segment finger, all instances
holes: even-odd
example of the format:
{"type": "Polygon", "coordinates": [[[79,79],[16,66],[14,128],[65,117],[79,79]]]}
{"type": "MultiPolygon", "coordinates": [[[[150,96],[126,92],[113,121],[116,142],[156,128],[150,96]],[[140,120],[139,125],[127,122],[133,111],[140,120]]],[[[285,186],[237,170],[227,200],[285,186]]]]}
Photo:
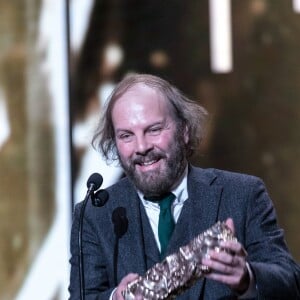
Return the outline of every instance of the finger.
{"type": "Polygon", "coordinates": [[[234,273],[234,268],[231,264],[222,262],[222,261],[212,259],[208,258],[204,258],[202,261],[202,264],[206,266],[211,270],[214,271],[211,273],[218,273],[223,274],[230,275],[234,273]]]}
{"type": "Polygon", "coordinates": [[[238,286],[239,281],[239,277],[237,276],[228,276],[227,274],[219,273],[210,273],[207,275],[205,275],[206,278],[211,279],[216,281],[221,282],[228,285],[232,288],[234,288],[237,284],[238,286]]]}
{"type": "Polygon", "coordinates": [[[247,256],[247,252],[241,243],[234,241],[222,241],[220,244],[220,246],[229,252],[236,254],[234,255],[239,255],[245,257],[247,256]]]}
{"type": "Polygon", "coordinates": [[[230,228],[234,235],[235,233],[235,229],[233,220],[230,218],[228,218],[225,223],[226,223],[226,225],[230,228]]]}
{"type": "Polygon", "coordinates": [[[232,266],[234,266],[238,264],[238,256],[234,255],[231,254],[223,251],[224,252],[220,252],[212,251],[209,254],[209,258],[212,260],[220,262],[220,263],[232,266]]]}
{"type": "Polygon", "coordinates": [[[120,282],[114,294],[114,298],[112,299],[123,299],[122,293],[125,289],[126,290],[128,284],[133,281],[137,279],[139,275],[138,274],[130,273],[124,277],[120,282]]]}
{"type": "Polygon", "coordinates": [[[241,272],[230,274],[223,273],[217,272],[212,272],[208,274],[205,275],[205,277],[228,285],[239,294],[243,294],[249,287],[250,278],[249,275],[247,267],[246,266],[243,270],[239,270],[243,272],[241,272]]]}
{"type": "Polygon", "coordinates": [[[245,268],[246,264],[246,260],[244,256],[234,255],[230,253],[226,252],[222,252],[210,251],[208,256],[204,259],[202,260],[202,264],[215,271],[219,272],[223,272],[227,274],[240,273],[245,268]]]}
{"type": "Polygon", "coordinates": [[[124,287],[127,287],[127,284],[138,278],[138,274],[130,273],[124,277],[119,284],[119,288],[120,286],[124,287]]]}

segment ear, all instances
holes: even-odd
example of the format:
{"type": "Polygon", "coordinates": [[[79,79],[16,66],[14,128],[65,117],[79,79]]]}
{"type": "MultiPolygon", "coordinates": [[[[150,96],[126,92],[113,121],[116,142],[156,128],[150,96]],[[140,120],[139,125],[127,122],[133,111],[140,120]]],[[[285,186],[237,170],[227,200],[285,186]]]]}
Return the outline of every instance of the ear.
{"type": "Polygon", "coordinates": [[[184,140],[185,144],[188,144],[189,140],[189,130],[187,126],[188,125],[185,125],[184,132],[184,140]]]}

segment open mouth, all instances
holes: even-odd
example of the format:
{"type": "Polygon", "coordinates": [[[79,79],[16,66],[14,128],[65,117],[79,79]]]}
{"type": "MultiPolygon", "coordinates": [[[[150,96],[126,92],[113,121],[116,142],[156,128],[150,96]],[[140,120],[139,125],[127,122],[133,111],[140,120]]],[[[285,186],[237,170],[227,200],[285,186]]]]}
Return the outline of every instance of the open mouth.
{"type": "Polygon", "coordinates": [[[159,159],[154,160],[141,162],[137,163],[141,166],[149,166],[159,161],[159,159]]]}
{"type": "Polygon", "coordinates": [[[157,159],[145,160],[141,160],[137,162],[136,161],[136,165],[137,169],[144,171],[149,171],[155,169],[158,165],[158,164],[161,159],[162,158],[155,158],[157,159]]]}

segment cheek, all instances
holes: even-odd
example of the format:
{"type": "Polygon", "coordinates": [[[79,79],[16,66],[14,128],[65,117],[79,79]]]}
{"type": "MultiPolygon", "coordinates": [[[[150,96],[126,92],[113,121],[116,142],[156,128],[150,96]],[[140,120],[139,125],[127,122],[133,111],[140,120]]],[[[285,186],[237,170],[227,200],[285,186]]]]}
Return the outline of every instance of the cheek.
{"type": "Polygon", "coordinates": [[[169,151],[172,146],[172,142],[168,139],[165,139],[161,141],[159,145],[159,147],[165,151],[165,152],[169,152],[169,151]]]}
{"type": "Polygon", "coordinates": [[[178,138],[183,138],[178,136],[177,136],[175,132],[173,134],[169,133],[162,136],[157,144],[160,148],[165,150],[166,151],[170,150],[170,149],[174,143],[175,142],[176,142],[178,138]]]}
{"type": "Polygon", "coordinates": [[[127,158],[131,156],[133,152],[132,147],[130,144],[131,143],[123,143],[117,142],[116,144],[118,152],[120,156],[120,157],[125,158],[127,158]]]}

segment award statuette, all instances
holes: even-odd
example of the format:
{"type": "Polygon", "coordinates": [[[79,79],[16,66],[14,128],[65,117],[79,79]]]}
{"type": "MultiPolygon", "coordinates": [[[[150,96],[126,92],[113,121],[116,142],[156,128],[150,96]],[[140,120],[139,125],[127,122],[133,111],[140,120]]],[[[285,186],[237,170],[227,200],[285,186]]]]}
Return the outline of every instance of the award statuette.
{"type": "Polygon", "coordinates": [[[207,254],[209,250],[226,251],[220,247],[220,241],[236,241],[236,239],[228,226],[223,222],[218,222],[208,229],[196,237],[187,245],[179,248],[178,252],[175,253],[168,256],[161,262],[156,264],[145,273],[144,276],[139,276],[139,278],[128,284],[126,289],[123,293],[125,300],[132,300],[139,299],[148,300],[173,299],[185,290],[193,285],[195,281],[210,271],[209,268],[201,264],[202,259],[207,254]]]}

